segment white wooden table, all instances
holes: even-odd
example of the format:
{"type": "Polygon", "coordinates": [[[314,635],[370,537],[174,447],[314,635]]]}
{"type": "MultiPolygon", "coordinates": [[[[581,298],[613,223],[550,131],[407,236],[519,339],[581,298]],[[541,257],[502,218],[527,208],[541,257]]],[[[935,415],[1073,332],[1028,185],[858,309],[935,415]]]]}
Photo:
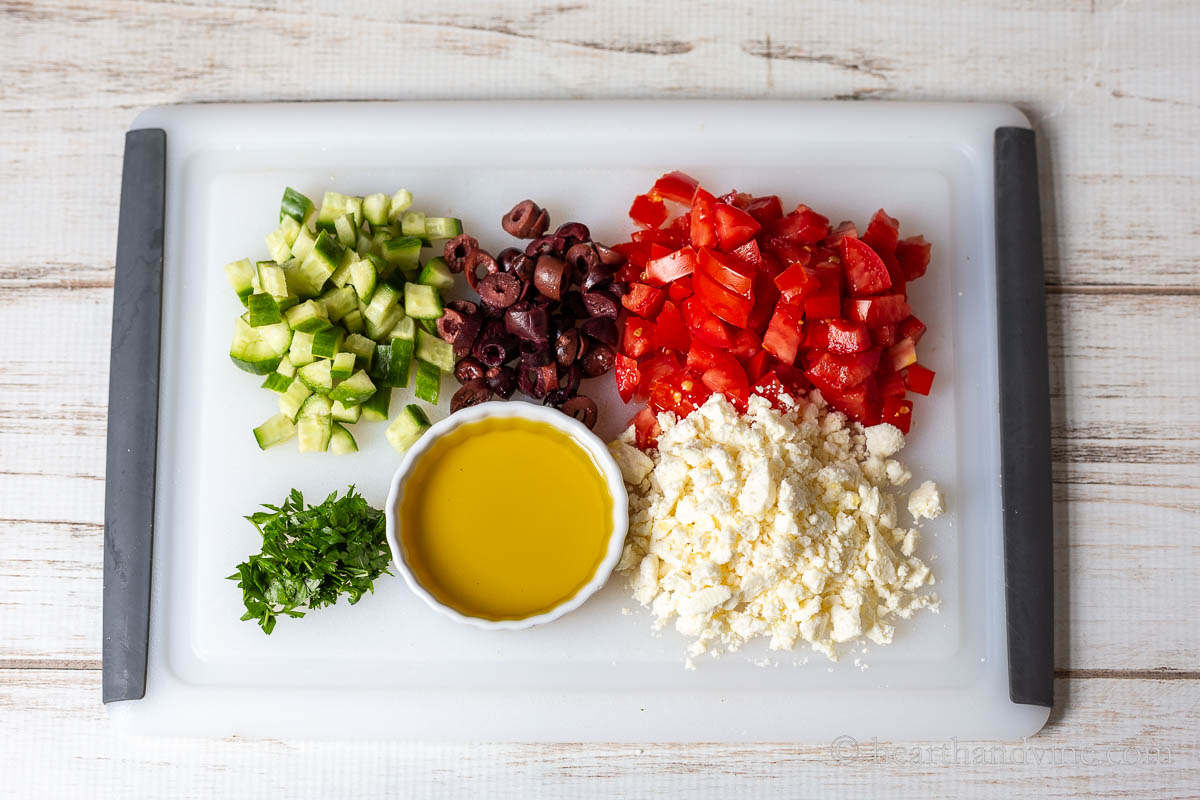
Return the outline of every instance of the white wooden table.
{"type": "Polygon", "coordinates": [[[1200,564],[1200,81],[1199,11],[1191,0],[1137,3],[1084,0],[961,3],[956,0],[845,3],[655,4],[600,2],[414,4],[245,0],[217,7],[180,0],[105,3],[0,1],[5,38],[0,54],[0,217],[6,221],[0,271],[0,463],[0,797],[309,797],[399,795],[577,796],[582,793],[771,796],[918,794],[929,797],[1056,795],[1165,796],[1200,792],[1200,649],[1194,585],[1200,564]],[[155,104],[219,100],[470,98],[723,97],[999,100],[1018,103],[1040,132],[1054,421],[1058,704],[1044,733],[1025,743],[881,743],[838,761],[827,746],[666,746],[318,744],[289,741],[160,741],[118,737],[100,705],[100,608],[107,362],[123,132],[139,110],[155,104]]]}

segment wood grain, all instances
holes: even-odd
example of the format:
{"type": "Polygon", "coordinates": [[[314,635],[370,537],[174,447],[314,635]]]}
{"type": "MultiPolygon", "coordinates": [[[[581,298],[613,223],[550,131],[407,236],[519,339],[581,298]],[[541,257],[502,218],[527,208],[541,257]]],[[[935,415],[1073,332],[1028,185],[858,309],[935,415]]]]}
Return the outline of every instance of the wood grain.
{"type": "Polygon", "coordinates": [[[421,9],[416,4],[161,0],[0,0],[7,45],[0,49],[0,214],[9,223],[0,257],[0,341],[13,343],[0,361],[0,731],[4,793],[15,797],[211,795],[258,796],[283,788],[289,798],[353,793],[576,796],[582,793],[770,796],[826,793],[873,796],[905,789],[931,797],[1046,795],[1162,796],[1196,791],[1200,642],[1190,622],[1191,585],[1200,563],[1200,406],[1200,282],[1196,253],[1200,251],[1200,65],[1191,0],[1139,3],[1119,0],[846,2],[834,14],[815,2],[645,4],[575,0],[502,4],[449,0],[421,9]],[[123,133],[139,110],[155,104],[228,100],[713,97],[1016,101],[1038,128],[1043,187],[1054,424],[1059,709],[1037,745],[1170,747],[1171,764],[1037,766],[834,763],[820,748],[766,747],[322,745],[288,742],[126,740],[113,736],[98,701],[103,478],[111,288],[123,133]]]}

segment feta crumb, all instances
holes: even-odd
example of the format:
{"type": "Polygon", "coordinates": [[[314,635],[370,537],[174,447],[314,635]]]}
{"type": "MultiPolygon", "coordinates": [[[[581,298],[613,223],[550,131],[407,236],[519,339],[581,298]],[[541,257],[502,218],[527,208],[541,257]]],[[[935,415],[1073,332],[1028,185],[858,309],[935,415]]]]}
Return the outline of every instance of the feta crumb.
{"type": "Polygon", "coordinates": [[[910,496],[908,502],[908,509],[914,520],[919,521],[922,517],[933,519],[943,514],[943,498],[937,485],[931,481],[924,481],[910,496]]]}
{"type": "Polygon", "coordinates": [[[903,434],[897,427],[887,423],[866,427],[865,432],[867,448],[870,454],[881,459],[886,459],[899,452],[903,447],[905,442],[903,434]]]}

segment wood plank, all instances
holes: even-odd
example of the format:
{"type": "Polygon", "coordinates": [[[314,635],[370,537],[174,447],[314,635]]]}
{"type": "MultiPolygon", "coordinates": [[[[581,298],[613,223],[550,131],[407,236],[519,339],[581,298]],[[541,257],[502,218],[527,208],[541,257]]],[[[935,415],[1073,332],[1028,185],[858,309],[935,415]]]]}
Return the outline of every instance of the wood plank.
{"type": "Polygon", "coordinates": [[[1040,796],[1162,797],[1192,792],[1200,782],[1200,748],[1194,738],[1200,723],[1200,680],[1057,680],[1056,692],[1066,705],[1041,734],[1023,743],[955,742],[841,744],[835,759],[831,742],[809,745],[516,744],[348,743],[233,739],[213,740],[130,738],[114,734],[99,700],[98,671],[0,670],[0,738],[9,743],[0,753],[0,773],[13,797],[94,796],[201,798],[215,796],[262,797],[285,788],[288,798],[324,798],[334,796],[459,796],[572,798],[582,796],[735,796],[741,798],[830,795],[875,797],[905,793],[932,798],[1040,796]]]}

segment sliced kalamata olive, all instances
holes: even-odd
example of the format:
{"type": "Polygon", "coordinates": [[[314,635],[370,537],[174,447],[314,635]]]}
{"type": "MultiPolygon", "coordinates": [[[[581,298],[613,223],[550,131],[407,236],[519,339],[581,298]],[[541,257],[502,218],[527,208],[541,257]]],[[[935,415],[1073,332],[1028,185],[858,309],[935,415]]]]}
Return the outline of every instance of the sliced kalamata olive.
{"type": "Polygon", "coordinates": [[[575,241],[571,244],[581,242],[587,242],[591,240],[590,232],[588,227],[582,223],[576,222],[568,222],[559,226],[555,233],[556,236],[575,241]]]}
{"type": "MultiPolygon", "coordinates": [[[[477,312],[470,315],[463,316],[461,324],[452,342],[454,355],[458,358],[463,358],[471,353],[476,340],[485,321],[483,315],[477,312]]],[[[457,313],[450,309],[446,309],[446,313],[457,313]]],[[[439,326],[441,321],[439,318],[439,326]]]]}
{"type": "Polygon", "coordinates": [[[548,225],[548,216],[541,232],[533,233],[543,211],[532,201],[527,199],[516,204],[502,219],[502,226],[505,231],[516,238],[529,238],[542,235],[548,225]]]}
{"type": "Polygon", "coordinates": [[[598,409],[596,404],[592,399],[581,395],[570,398],[560,407],[563,412],[584,424],[589,429],[594,428],[598,415],[598,409]]]}
{"type": "Polygon", "coordinates": [[[554,354],[547,342],[541,342],[523,341],[520,346],[520,363],[524,366],[540,367],[549,364],[555,363],[554,354]]]}
{"type": "Polygon", "coordinates": [[[597,341],[591,345],[587,354],[583,356],[581,364],[584,377],[591,378],[603,375],[611,370],[615,362],[615,353],[614,348],[605,343],[597,341]]]}
{"type": "Polygon", "coordinates": [[[557,408],[561,408],[571,397],[570,393],[565,389],[560,387],[547,392],[543,402],[544,405],[551,406],[557,408]]]}
{"type": "Polygon", "coordinates": [[[479,281],[487,275],[498,273],[499,268],[495,260],[486,251],[477,248],[469,253],[462,262],[468,283],[472,289],[478,292],[479,281]]]}
{"type": "Polygon", "coordinates": [[[593,243],[595,251],[602,265],[610,267],[614,270],[624,265],[627,260],[625,256],[619,252],[598,243],[593,243]]]}
{"type": "Polygon", "coordinates": [[[452,397],[450,407],[452,413],[490,400],[492,393],[483,379],[474,379],[463,385],[452,397]]]}
{"type": "Polygon", "coordinates": [[[506,400],[510,398],[516,389],[516,372],[509,366],[500,366],[487,369],[485,376],[488,387],[499,397],[506,400]]]}
{"type": "Polygon", "coordinates": [[[540,256],[549,254],[554,255],[562,255],[563,251],[561,245],[561,240],[556,240],[556,237],[552,235],[542,236],[530,242],[526,247],[524,253],[531,258],[536,258],[540,256]]]}
{"type": "Polygon", "coordinates": [[[517,350],[516,342],[507,332],[503,320],[497,319],[488,322],[480,333],[472,349],[472,355],[486,366],[490,367],[499,366],[510,361],[516,356],[517,350]]]}
{"type": "Polygon", "coordinates": [[[615,348],[618,341],[618,329],[613,319],[600,317],[595,317],[580,322],[579,331],[587,337],[615,348]]]}
{"type": "Polygon", "coordinates": [[[540,399],[545,395],[538,387],[538,368],[536,367],[521,365],[517,370],[517,385],[519,390],[525,395],[534,399],[540,399]]]}
{"type": "Polygon", "coordinates": [[[473,302],[465,300],[453,300],[445,302],[444,308],[455,310],[464,316],[476,315],[479,310],[477,304],[473,302]]]}
{"type": "Polygon", "coordinates": [[[561,300],[571,284],[569,264],[551,255],[542,255],[537,260],[534,275],[534,284],[540,294],[554,300],[561,300]]]}
{"type": "Polygon", "coordinates": [[[473,357],[468,356],[459,360],[455,368],[454,375],[457,380],[462,384],[485,377],[486,370],[482,363],[473,357]]]}
{"type": "Polygon", "coordinates": [[[628,284],[621,282],[615,281],[601,288],[598,291],[602,291],[615,299],[619,304],[621,299],[629,290],[628,284]]]}
{"type": "Polygon", "coordinates": [[[510,247],[502,250],[496,255],[496,261],[501,271],[508,272],[512,272],[512,261],[519,256],[523,256],[522,250],[516,248],[510,247]]]}
{"type": "Polygon", "coordinates": [[[522,289],[522,284],[515,276],[505,273],[498,272],[485,276],[478,284],[477,291],[484,303],[494,308],[502,308],[506,309],[511,306],[519,299],[522,289]]]}
{"type": "Polygon", "coordinates": [[[576,329],[568,329],[559,334],[555,343],[555,353],[557,362],[564,366],[570,366],[578,358],[580,346],[580,335],[576,329]]]}
{"type": "Polygon", "coordinates": [[[536,258],[519,252],[517,255],[509,260],[507,266],[502,265],[505,271],[512,274],[524,283],[531,282],[535,271],[536,258]]]}
{"type": "Polygon", "coordinates": [[[514,336],[527,341],[547,341],[549,334],[549,314],[544,306],[523,301],[509,307],[505,313],[504,322],[506,331],[514,336]]]}
{"type": "Polygon", "coordinates": [[[444,243],[443,257],[450,271],[454,273],[461,273],[465,265],[465,260],[470,253],[478,248],[478,240],[466,234],[462,234],[444,243]]]}
{"type": "Polygon", "coordinates": [[[440,337],[447,342],[453,344],[459,332],[462,328],[465,317],[463,314],[452,308],[444,308],[442,317],[438,318],[436,322],[436,328],[440,337]]]}
{"type": "Polygon", "coordinates": [[[537,368],[537,387],[542,396],[558,388],[558,379],[557,366],[552,362],[537,368]]]}
{"type": "Polygon", "coordinates": [[[576,275],[584,275],[593,267],[601,267],[599,259],[593,246],[587,242],[581,242],[572,246],[565,255],[565,259],[573,268],[576,275]]]}
{"type": "Polygon", "coordinates": [[[613,273],[610,267],[598,263],[589,267],[581,281],[581,287],[585,293],[605,286],[609,284],[613,277],[613,273]]]}
{"type": "Polygon", "coordinates": [[[618,315],[619,305],[608,293],[588,292],[582,295],[582,301],[590,316],[596,318],[616,319],[618,315]]]}
{"type": "Polygon", "coordinates": [[[565,313],[568,313],[576,319],[582,319],[590,316],[582,300],[582,296],[580,292],[572,290],[565,296],[562,308],[565,313]]]}
{"type": "Polygon", "coordinates": [[[558,380],[560,388],[564,388],[573,396],[577,393],[582,379],[582,372],[578,362],[567,368],[560,367],[558,380]]]}

